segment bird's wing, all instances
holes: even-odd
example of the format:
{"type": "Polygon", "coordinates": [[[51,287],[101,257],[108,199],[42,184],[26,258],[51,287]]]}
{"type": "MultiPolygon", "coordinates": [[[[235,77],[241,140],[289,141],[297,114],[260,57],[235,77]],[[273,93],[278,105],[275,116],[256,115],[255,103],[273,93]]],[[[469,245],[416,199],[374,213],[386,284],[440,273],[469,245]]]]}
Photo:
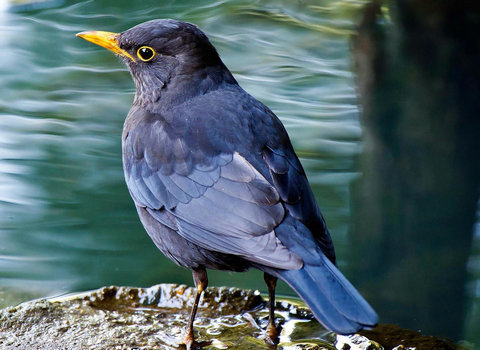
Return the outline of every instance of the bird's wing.
{"type": "Polygon", "coordinates": [[[185,138],[174,138],[171,133],[161,129],[169,126],[165,123],[153,122],[146,127],[132,125],[123,141],[125,178],[130,192],[136,204],[145,208],[158,221],[176,231],[184,238],[203,248],[224,253],[238,255],[250,261],[273,267],[285,269],[299,269],[303,264],[300,258],[286,249],[276,236],[274,230],[283,221],[285,210],[278,191],[253,165],[237,152],[208,152],[200,147],[194,149],[185,138]]]}
{"type": "Polygon", "coordinates": [[[289,142],[281,147],[266,146],[262,153],[263,158],[269,168],[273,183],[286,209],[292,217],[306,225],[311,232],[317,243],[328,258],[335,264],[335,256],[334,247],[324,219],[317,205],[316,200],[309,184],[302,166],[289,142]]]}

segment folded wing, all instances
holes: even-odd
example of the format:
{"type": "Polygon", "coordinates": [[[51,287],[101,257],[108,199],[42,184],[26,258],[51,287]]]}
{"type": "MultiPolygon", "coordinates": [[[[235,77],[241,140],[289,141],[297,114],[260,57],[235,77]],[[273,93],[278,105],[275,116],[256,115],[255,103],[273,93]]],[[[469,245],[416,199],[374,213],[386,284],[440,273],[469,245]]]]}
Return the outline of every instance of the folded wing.
{"type": "Polygon", "coordinates": [[[155,130],[146,131],[141,128],[131,128],[124,140],[124,166],[127,185],[136,204],[147,209],[150,215],[163,224],[174,230],[185,239],[203,248],[228,254],[238,255],[248,260],[268,266],[283,269],[297,269],[303,266],[302,260],[283,246],[276,236],[274,230],[282,221],[285,215],[285,209],[277,189],[239,153],[214,153],[206,154],[199,149],[193,149],[179,139],[170,139],[159,122],[155,130]],[[173,150],[174,156],[169,158],[163,154],[173,150]]]}

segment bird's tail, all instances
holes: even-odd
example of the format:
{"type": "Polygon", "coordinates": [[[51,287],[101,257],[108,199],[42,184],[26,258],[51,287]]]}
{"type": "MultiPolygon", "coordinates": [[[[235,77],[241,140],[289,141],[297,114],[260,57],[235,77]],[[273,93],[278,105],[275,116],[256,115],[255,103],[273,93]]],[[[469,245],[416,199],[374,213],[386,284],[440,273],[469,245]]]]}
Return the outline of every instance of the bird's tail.
{"type": "Polygon", "coordinates": [[[310,308],[317,319],[327,328],[339,334],[351,334],[365,328],[369,328],[375,326],[378,321],[378,316],[372,308],[347,279],[343,275],[336,266],[331,263],[327,257],[323,256],[320,262],[314,265],[305,264],[303,268],[298,270],[276,270],[273,274],[284,281],[291,286],[306,303],[310,308]]]}

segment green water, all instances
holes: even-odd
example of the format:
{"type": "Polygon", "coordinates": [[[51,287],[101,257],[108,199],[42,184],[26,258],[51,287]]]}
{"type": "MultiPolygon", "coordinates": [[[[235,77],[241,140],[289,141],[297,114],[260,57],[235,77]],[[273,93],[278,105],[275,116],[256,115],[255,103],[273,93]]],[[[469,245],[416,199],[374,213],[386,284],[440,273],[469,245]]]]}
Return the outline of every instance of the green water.
{"type": "MultiPolygon", "coordinates": [[[[408,295],[400,301],[389,297],[389,281],[381,276],[376,279],[367,271],[364,276],[355,273],[355,265],[363,263],[351,242],[352,211],[362,204],[353,199],[352,185],[363,177],[358,158],[364,148],[362,140],[364,133],[359,119],[360,111],[351,52],[351,42],[364,2],[352,0],[334,1],[106,1],[89,1],[42,2],[40,8],[0,5],[0,307],[28,299],[96,288],[110,284],[146,286],[162,282],[191,284],[191,273],[174,265],[157,250],[142,228],[124,183],[121,162],[120,136],[124,119],[133,99],[134,87],[126,68],[109,52],[75,37],[75,33],[86,30],[121,31],[141,22],[156,18],[175,18],[195,23],[205,31],[243,88],[270,107],[283,121],[305,168],[335,242],[341,268],[349,278],[370,284],[361,288],[374,307],[379,307],[381,322],[399,323],[403,326],[461,339],[474,339],[476,314],[472,311],[478,275],[478,253],[472,252],[466,296],[458,295],[466,309],[461,329],[446,335],[443,318],[425,328],[414,314],[400,320],[397,316],[409,301],[408,295]]],[[[209,275],[211,285],[229,285],[266,291],[262,275],[256,271],[240,274],[211,271],[209,275]]],[[[295,295],[286,285],[279,285],[279,294],[295,295]]],[[[408,285],[412,282],[407,276],[398,283],[408,285]]],[[[412,298],[410,307],[421,309],[412,298]]],[[[381,267],[395,270],[395,263],[381,267]]],[[[453,308],[457,307],[453,300],[445,301],[453,308]]]]}

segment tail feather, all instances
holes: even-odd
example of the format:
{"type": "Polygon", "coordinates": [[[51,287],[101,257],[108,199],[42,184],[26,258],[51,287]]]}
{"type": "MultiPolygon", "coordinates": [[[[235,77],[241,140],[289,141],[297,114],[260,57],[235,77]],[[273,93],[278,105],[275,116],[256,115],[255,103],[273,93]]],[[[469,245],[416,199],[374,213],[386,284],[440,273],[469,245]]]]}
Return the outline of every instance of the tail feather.
{"type": "Polygon", "coordinates": [[[374,327],[378,321],[378,316],[371,307],[353,286],[331,262],[324,255],[319,264],[313,265],[305,264],[303,268],[299,270],[276,270],[274,275],[283,280],[292,287],[307,304],[311,309],[316,318],[326,327],[339,334],[349,334],[354,333],[364,328],[374,327]]]}

